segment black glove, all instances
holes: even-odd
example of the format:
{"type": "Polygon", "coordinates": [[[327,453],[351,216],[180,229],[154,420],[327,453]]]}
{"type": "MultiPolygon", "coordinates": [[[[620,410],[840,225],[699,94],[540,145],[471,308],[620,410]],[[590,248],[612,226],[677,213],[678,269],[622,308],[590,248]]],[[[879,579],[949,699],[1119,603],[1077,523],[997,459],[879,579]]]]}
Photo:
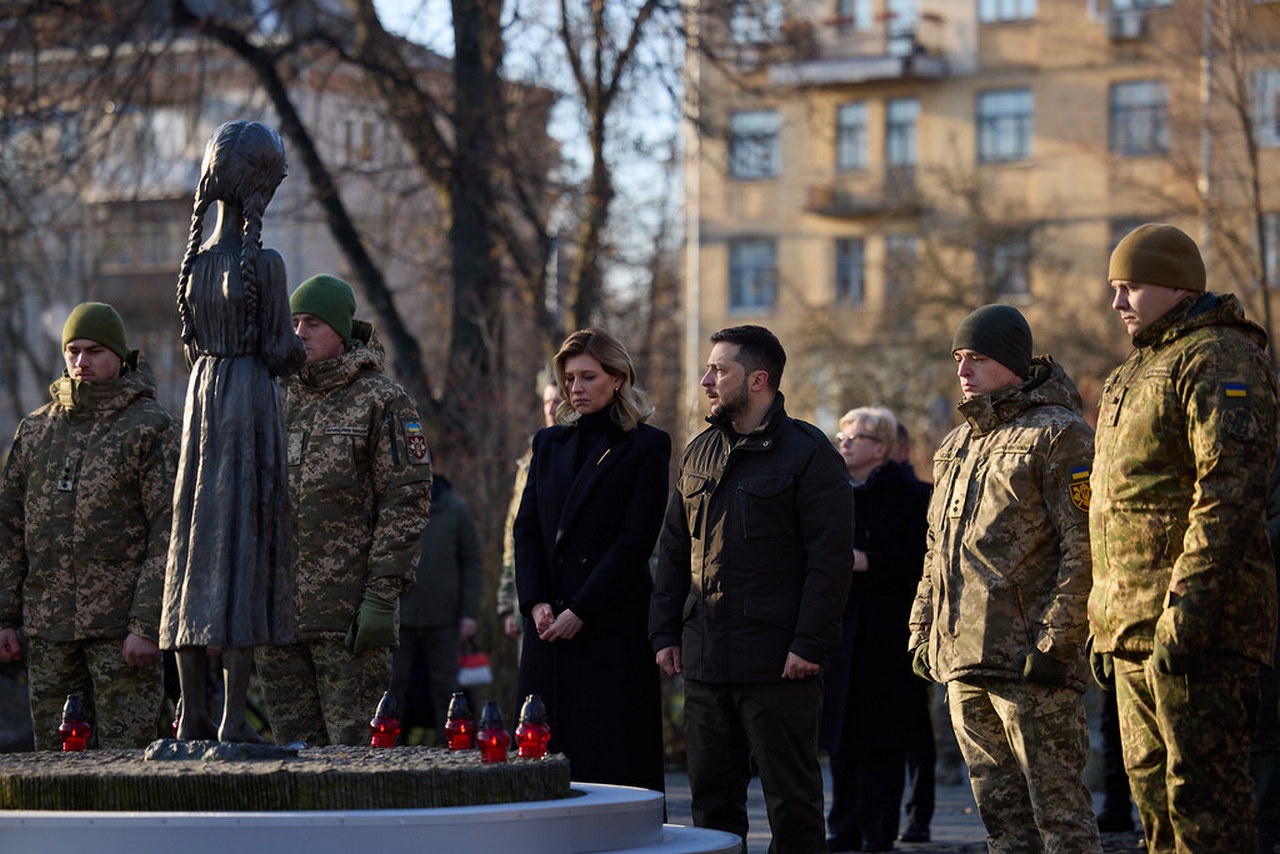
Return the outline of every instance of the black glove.
{"type": "Polygon", "coordinates": [[[1203,670],[1207,665],[1204,653],[1175,654],[1168,650],[1157,638],[1154,642],[1154,647],[1152,655],[1153,664],[1158,673],[1175,676],[1195,674],[1203,670]]]}
{"type": "Polygon", "coordinates": [[[935,681],[931,671],[929,659],[928,642],[920,642],[911,652],[912,656],[912,670],[916,675],[925,680],[931,682],[935,681]]]}
{"type": "Polygon", "coordinates": [[[1025,657],[1022,670],[1022,674],[1024,681],[1036,684],[1059,687],[1066,685],[1069,672],[1069,666],[1036,648],[1032,647],[1025,657]]]}
{"type": "Polygon", "coordinates": [[[361,603],[353,617],[345,638],[345,647],[354,653],[358,654],[375,647],[385,647],[394,648],[398,645],[396,603],[387,601],[378,596],[371,588],[365,588],[361,603]]]}

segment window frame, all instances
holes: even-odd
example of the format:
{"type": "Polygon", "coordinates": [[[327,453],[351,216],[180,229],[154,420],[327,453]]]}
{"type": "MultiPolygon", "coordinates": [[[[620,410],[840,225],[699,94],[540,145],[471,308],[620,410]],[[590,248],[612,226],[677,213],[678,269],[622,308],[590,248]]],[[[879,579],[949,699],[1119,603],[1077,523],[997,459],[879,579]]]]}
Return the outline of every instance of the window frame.
{"type": "Polygon", "coordinates": [[[746,237],[731,240],[728,247],[728,270],[727,291],[729,313],[754,313],[773,310],[777,305],[778,284],[777,241],[771,238],[746,237]]]}
{"type": "Polygon", "coordinates": [[[1009,23],[1019,21],[1034,20],[1037,15],[1037,0],[978,0],[978,24],[986,24],[1009,23]]]}
{"type": "Polygon", "coordinates": [[[865,171],[869,164],[869,131],[867,101],[852,101],[838,104],[836,110],[835,154],[837,172],[865,171]],[[845,117],[850,114],[856,114],[860,117],[854,122],[845,122],[845,117]]]}
{"type": "Polygon", "coordinates": [[[1254,98],[1253,113],[1255,140],[1260,147],[1267,148],[1280,147],[1280,67],[1259,68],[1254,72],[1253,87],[1254,98]]]}
{"type": "Polygon", "coordinates": [[[1030,234],[1022,233],[1005,238],[980,242],[978,250],[979,273],[991,272],[990,293],[997,299],[1017,300],[1031,296],[1031,262],[1032,250],[1030,234]],[[1014,288],[1007,285],[1011,281],[1015,283],[1014,288]]]}
{"type": "Polygon", "coordinates": [[[729,118],[728,155],[728,174],[731,179],[741,181],[768,180],[777,178],[781,170],[781,114],[776,108],[754,108],[734,111],[729,118]],[[743,127],[751,116],[761,120],[757,127],[743,127]]]}
{"type": "Polygon", "coordinates": [[[1034,96],[1030,87],[987,90],[978,92],[975,107],[978,162],[983,164],[1014,162],[1031,158],[1034,134],[1034,96]]]}
{"type": "Polygon", "coordinates": [[[885,100],[885,163],[890,168],[913,167],[918,164],[918,127],[920,112],[920,102],[918,97],[908,96],[885,100]],[[910,106],[910,117],[894,114],[910,106]]]}
{"type": "Polygon", "coordinates": [[[1128,157],[1150,156],[1167,154],[1170,150],[1171,136],[1169,113],[1169,89],[1166,81],[1155,79],[1139,79],[1113,82],[1109,87],[1108,100],[1108,149],[1110,153],[1128,157]],[[1145,91],[1151,96],[1141,99],[1131,97],[1145,91]],[[1120,102],[1127,94],[1130,98],[1124,103],[1120,102]]]}
{"type": "Polygon", "coordinates": [[[866,303],[866,253],[865,240],[860,237],[836,237],[834,249],[835,255],[833,289],[833,301],[835,305],[848,306],[859,306],[866,303]]]}

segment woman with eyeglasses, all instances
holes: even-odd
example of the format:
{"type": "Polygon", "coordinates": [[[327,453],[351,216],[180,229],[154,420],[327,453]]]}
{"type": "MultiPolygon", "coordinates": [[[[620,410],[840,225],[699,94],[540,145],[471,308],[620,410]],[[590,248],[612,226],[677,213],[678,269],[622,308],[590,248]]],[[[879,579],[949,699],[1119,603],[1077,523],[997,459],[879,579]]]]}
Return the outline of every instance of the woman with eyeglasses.
{"type": "MultiPolygon", "coordinates": [[[[830,660],[826,676],[820,745],[828,751],[834,790],[828,820],[830,851],[890,851],[898,834],[898,812],[904,785],[906,754],[918,715],[928,715],[927,684],[913,675],[907,645],[909,616],[926,551],[928,488],[891,457],[897,441],[897,422],[892,412],[880,406],[849,410],[839,421],[838,448],[847,466],[854,495],[853,579],[844,615],[842,640],[830,660]]],[[[914,841],[927,841],[931,809],[914,815],[903,835],[914,841]]]]}

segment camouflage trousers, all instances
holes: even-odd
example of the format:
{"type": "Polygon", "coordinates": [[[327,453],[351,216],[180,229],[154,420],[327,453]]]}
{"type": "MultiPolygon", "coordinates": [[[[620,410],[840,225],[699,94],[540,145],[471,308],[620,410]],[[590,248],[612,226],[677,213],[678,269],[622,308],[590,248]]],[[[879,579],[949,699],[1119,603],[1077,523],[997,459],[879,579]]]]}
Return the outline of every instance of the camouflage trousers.
{"type": "Polygon", "coordinates": [[[92,730],[90,746],[107,749],[144,747],[159,736],[157,728],[163,696],[162,668],[160,662],[141,668],[130,667],[124,661],[122,653],[123,638],[64,642],[52,642],[31,637],[28,643],[28,684],[36,750],[61,750],[62,744],[58,729],[67,695],[75,693],[81,694],[92,730]]]}
{"type": "Polygon", "coordinates": [[[954,731],[969,772],[974,798],[988,835],[988,850],[994,854],[1087,854],[1101,851],[1091,795],[1082,778],[1089,750],[1086,718],[1082,694],[1070,688],[1035,685],[1016,679],[986,679],[948,682],[947,694],[954,731]]]}
{"type": "Polygon", "coordinates": [[[1157,673],[1149,658],[1130,660],[1115,659],[1116,686],[1124,760],[1150,852],[1185,852],[1231,854],[1257,851],[1253,781],[1249,775],[1250,744],[1259,705],[1257,665],[1235,656],[1212,656],[1204,672],[1182,677],[1157,673]]]}
{"type": "Polygon", "coordinates": [[[262,645],[255,648],[255,661],[264,692],[272,734],[278,745],[302,740],[311,746],[369,744],[369,723],[383,694],[391,685],[392,654],[390,647],[380,647],[357,654],[346,649],[342,636],[331,639],[313,640],[284,645],[262,645]]]}

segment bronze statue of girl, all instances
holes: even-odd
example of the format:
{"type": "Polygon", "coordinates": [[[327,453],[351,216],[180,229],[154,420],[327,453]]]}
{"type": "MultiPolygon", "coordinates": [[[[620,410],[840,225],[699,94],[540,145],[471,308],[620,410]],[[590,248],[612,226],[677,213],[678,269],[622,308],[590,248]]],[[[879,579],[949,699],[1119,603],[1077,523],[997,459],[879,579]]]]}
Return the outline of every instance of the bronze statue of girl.
{"type": "Polygon", "coordinates": [[[177,294],[183,341],[191,371],[185,408],[160,637],[160,647],[176,651],[183,702],[177,726],[178,738],[240,742],[261,740],[245,717],[245,699],[255,644],[292,642],[295,623],[292,574],[292,540],[281,395],[276,378],[296,371],[305,362],[304,348],[292,329],[284,261],[278,252],[261,246],[262,215],[288,170],[283,143],[273,128],[253,121],[232,121],[218,127],[206,147],[177,294]],[[207,647],[221,647],[226,697],[220,726],[215,727],[206,707],[207,647]],[[205,216],[216,202],[217,220],[210,238],[202,243],[205,216]]]}

